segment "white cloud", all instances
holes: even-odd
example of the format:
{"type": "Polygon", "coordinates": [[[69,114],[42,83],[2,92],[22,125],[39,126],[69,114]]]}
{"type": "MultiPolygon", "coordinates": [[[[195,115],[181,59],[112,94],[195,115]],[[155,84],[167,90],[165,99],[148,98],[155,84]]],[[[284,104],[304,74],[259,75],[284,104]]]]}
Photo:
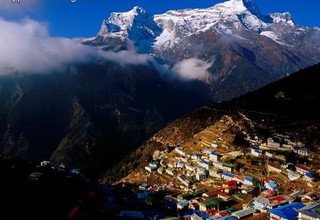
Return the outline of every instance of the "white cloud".
{"type": "Polygon", "coordinates": [[[209,78],[208,69],[212,66],[212,62],[206,62],[202,60],[194,58],[184,60],[176,64],[171,69],[168,65],[159,64],[154,60],[152,56],[144,54],[139,54],[134,51],[119,51],[121,52],[102,51],[67,38],[50,37],[46,24],[27,19],[17,22],[7,21],[0,18],[0,75],[16,73],[45,73],[53,71],[58,71],[70,64],[91,61],[97,59],[103,59],[118,63],[121,65],[142,65],[151,64],[166,78],[176,78],[184,80],[200,80],[206,82],[209,78]]]}
{"type": "Polygon", "coordinates": [[[20,22],[10,22],[0,19],[0,74],[8,74],[14,72],[40,72],[54,70],[63,66],[71,62],[82,62],[86,60],[91,56],[94,56],[95,51],[81,44],[65,38],[54,38],[49,36],[46,25],[29,19],[26,19],[20,22]]]}
{"type": "Polygon", "coordinates": [[[30,19],[25,19],[19,22],[6,21],[6,20],[0,18],[0,75],[15,73],[41,73],[60,69],[71,63],[80,62],[85,62],[93,58],[94,59],[98,58],[116,62],[122,65],[132,64],[135,65],[144,65],[154,61],[152,57],[144,54],[138,54],[134,51],[106,52],[98,50],[67,38],[50,37],[46,24],[34,21],[30,19]]]}
{"type": "Polygon", "coordinates": [[[202,60],[195,58],[189,58],[191,59],[186,59],[178,63],[173,66],[172,71],[180,78],[186,80],[198,80],[203,81],[205,82],[209,80],[210,76],[208,70],[212,65],[212,62],[206,62],[202,60]]]}

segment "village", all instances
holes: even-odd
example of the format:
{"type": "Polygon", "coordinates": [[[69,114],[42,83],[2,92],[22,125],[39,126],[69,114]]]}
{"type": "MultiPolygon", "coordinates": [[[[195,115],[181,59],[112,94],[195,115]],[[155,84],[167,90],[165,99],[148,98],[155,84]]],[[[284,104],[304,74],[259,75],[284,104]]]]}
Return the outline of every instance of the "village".
{"type": "MultiPolygon", "coordinates": [[[[75,189],[84,184],[91,186],[80,192],[84,199],[79,201],[75,199],[70,207],[67,219],[77,219],[84,214],[101,217],[94,219],[156,219],[173,220],[177,219],[194,220],[234,220],[238,219],[311,220],[320,220],[320,171],[317,147],[305,144],[292,137],[297,134],[288,132],[284,133],[272,132],[266,136],[258,132],[251,132],[240,129],[244,126],[235,122],[229,117],[223,117],[219,121],[193,136],[192,138],[177,146],[168,146],[162,150],[155,150],[146,164],[117,183],[111,184],[91,181],[83,176],[79,169],[66,167],[63,163],[53,166],[50,161],[43,161],[34,168],[26,171],[27,187],[46,184],[52,185],[52,174],[57,180],[65,182],[68,187],[65,193],[75,189]]],[[[14,169],[17,165],[10,165],[10,170],[14,169]]]]}
{"type": "Polygon", "coordinates": [[[320,219],[320,205],[319,201],[320,195],[318,186],[319,174],[319,168],[314,165],[317,159],[312,147],[307,146],[301,142],[292,141],[289,134],[272,133],[269,137],[260,137],[256,134],[242,133],[243,140],[247,142],[249,147],[243,149],[231,145],[226,136],[221,135],[229,128],[227,118],[198,134],[193,139],[186,142],[186,146],[169,146],[163,151],[155,151],[153,157],[140,173],[136,173],[128,182],[137,184],[144,180],[140,187],[148,192],[161,191],[171,192],[165,198],[172,201],[176,206],[181,218],[188,219],[299,219],[320,219]],[[218,135],[216,131],[220,131],[218,135]]]}

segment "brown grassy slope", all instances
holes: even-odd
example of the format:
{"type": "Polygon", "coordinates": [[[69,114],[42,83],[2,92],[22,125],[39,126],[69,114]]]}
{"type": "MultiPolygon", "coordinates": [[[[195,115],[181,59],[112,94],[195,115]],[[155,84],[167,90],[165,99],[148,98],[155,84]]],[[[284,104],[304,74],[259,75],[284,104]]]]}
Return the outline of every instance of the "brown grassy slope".
{"type": "Polygon", "coordinates": [[[214,123],[215,122],[220,119],[223,114],[223,111],[219,111],[205,107],[202,108],[184,116],[169,124],[164,128],[157,133],[140,147],[127,157],[113,169],[109,171],[104,174],[102,180],[105,181],[111,181],[116,180],[125,176],[137,168],[140,168],[147,163],[152,156],[155,150],[163,150],[167,148],[165,147],[179,145],[214,123]]]}

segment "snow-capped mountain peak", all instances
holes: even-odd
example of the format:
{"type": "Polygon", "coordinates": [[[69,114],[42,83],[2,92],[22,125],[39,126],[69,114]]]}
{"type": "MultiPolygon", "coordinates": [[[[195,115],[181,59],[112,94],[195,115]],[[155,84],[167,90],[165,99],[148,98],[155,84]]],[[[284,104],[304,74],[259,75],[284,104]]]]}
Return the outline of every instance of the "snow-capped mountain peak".
{"type": "MultiPolygon", "coordinates": [[[[289,13],[275,13],[267,15],[262,14],[258,7],[253,0],[228,0],[208,8],[173,10],[168,11],[162,14],[150,14],[140,7],[136,6],[129,11],[125,12],[117,12],[111,13],[110,17],[102,22],[101,28],[96,38],[81,41],[89,44],[101,46],[105,49],[115,50],[133,48],[140,52],[150,53],[157,52],[161,53],[166,50],[169,50],[179,45],[189,46],[184,43],[189,41],[189,38],[199,35],[207,35],[213,38],[218,36],[232,41],[242,40],[250,42],[255,37],[259,36],[264,39],[268,38],[272,40],[276,43],[283,46],[290,45],[290,39],[286,37],[288,32],[293,31],[296,27],[289,13]]],[[[299,33],[304,33],[297,29],[294,33],[298,38],[299,33]]]]}
{"type": "Polygon", "coordinates": [[[96,44],[100,45],[108,42],[116,45],[124,43],[126,44],[126,48],[134,46],[140,52],[148,52],[150,49],[153,42],[154,38],[160,35],[161,30],[157,25],[154,20],[154,16],[148,13],[140,7],[136,6],[129,11],[125,12],[113,12],[107,20],[103,20],[100,30],[96,39],[94,40],[96,44]]]}
{"type": "Polygon", "coordinates": [[[270,14],[270,16],[273,20],[274,23],[279,23],[292,25],[293,27],[294,23],[292,19],[291,14],[288,12],[284,12],[286,13],[274,13],[270,14]]]}
{"type": "Polygon", "coordinates": [[[137,17],[143,17],[146,15],[146,11],[140,7],[136,6],[132,8],[133,9],[127,12],[113,12],[109,18],[107,22],[109,24],[115,25],[119,27],[119,29],[124,30],[128,29],[128,28],[132,27],[133,24],[137,17]]]}

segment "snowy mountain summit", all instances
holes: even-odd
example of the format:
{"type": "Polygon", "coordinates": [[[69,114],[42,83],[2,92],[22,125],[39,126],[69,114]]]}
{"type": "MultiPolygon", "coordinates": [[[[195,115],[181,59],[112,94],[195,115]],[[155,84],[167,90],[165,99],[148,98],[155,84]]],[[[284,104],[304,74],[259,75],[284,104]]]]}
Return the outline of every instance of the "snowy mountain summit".
{"type": "Polygon", "coordinates": [[[110,17],[102,22],[101,28],[97,36],[89,39],[81,39],[82,43],[98,47],[104,50],[118,51],[123,50],[134,50],[140,53],[146,53],[176,69],[181,70],[198,71],[202,74],[179,73],[179,76],[184,76],[188,79],[203,79],[211,86],[210,91],[215,95],[214,99],[221,100],[240,95],[283,77],[302,68],[319,62],[320,58],[320,32],[319,28],[311,28],[295,25],[289,12],[263,15],[253,0],[230,0],[207,8],[171,10],[161,14],[150,14],[138,6],[127,12],[117,12],[111,13],[110,17]]]}
{"type": "Polygon", "coordinates": [[[166,46],[171,46],[176,43],[178,43],[180,38],[206,31],[210,29],[218,28],[221,32],[223,28],[229,34],[234,28],[237,29],[245,28],[256,31],[261,31],[268,29],[268,25],[276,23],[295,25],[294,24],[289,13],[278,13],[267,15],[261,14],[260,10],[252,0],[230,0],[209,8],[203,9],[172,10],[163,14],[155,15],[150,14],[140,7],[135,7],[131,10],[127,12],[117,12],[111,13],[110,17],[102,22],[101,28],[96,38],[90,40],[101,45],[109,41],[110,45],[116,44],[127,43],[126,48],[132,43],[140,52],[148,52],[151,47],[155,46],[159,48],[166,46]]]}

